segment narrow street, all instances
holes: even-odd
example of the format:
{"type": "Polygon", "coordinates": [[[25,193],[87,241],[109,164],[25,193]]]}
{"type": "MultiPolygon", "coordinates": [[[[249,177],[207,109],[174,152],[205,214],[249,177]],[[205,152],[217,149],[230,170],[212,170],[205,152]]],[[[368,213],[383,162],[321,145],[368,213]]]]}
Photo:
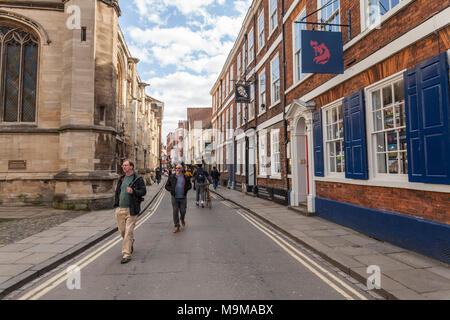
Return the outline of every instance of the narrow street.
{"type": "Polygon", "coordinates": [[[192,190],[189,194],[186,228],[173,235],[172,210],[169,195],[164,191],[138,222],[135,232],[135,250],[131,263],[121,265],[121,241],[117,233],[83,254],[11,295],[7,299],[77,300],[152,299],[185,300],[214,299],[233,300],[300,300],[307,299],[318,300],[373,299],[351,282],[337,274],[335,269],[322,260],[289,241],[251,216],[228,203],[214,199],[213,209],[195,207],[195,194],[192,190]],[[74,289],[76,282],[67,281],[67,268],[74,265],[80,267],[80,289],[74,289]]]}

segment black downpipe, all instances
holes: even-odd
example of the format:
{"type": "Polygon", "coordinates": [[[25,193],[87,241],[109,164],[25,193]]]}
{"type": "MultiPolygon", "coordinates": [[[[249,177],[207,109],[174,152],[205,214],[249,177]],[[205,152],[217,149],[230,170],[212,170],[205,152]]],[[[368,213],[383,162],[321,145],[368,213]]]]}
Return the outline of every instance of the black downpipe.
{"type": "Polygon", "coordinates": [[[284,145],[285,151],[285,162],[286,184],[286,189],[289,195],[289,185],[288,170],[289,162],[287,157],[288,135],[286,115],[285,109],[286,105],[286,93],[285,95],[286,87],[286,63],[285,28],[284,18],[285,12],[285,1],[283,0],[281,2],[282,9],[282,15],[281,13],[282,21],[282,40],[283,62],[283,97],[282,101],[283,101],[282,105],[283,119],[285,139],[284,145]]]}

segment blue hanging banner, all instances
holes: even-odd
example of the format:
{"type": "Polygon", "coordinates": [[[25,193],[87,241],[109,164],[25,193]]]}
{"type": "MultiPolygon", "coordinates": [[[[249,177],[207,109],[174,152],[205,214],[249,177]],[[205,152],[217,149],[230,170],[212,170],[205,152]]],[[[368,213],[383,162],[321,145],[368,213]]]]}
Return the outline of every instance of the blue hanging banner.
{"type": "Polygon", "coordinates": [[[338,74],[344,73],[343,52],[342,32],[319,31],[303,30],[301,31],[302,73],[315,73],[338,74]]]}

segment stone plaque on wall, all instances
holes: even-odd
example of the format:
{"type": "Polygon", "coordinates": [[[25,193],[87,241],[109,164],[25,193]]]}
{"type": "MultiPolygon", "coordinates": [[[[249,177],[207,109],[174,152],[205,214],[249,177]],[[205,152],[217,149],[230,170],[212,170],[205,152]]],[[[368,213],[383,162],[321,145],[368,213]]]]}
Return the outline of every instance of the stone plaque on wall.
{"type": "Polygon", "coordinates": [[[22,170],[27,168],[27,164],[26,160],[9,160],[8,163],[8,169],[11,170],[22,170]]]}

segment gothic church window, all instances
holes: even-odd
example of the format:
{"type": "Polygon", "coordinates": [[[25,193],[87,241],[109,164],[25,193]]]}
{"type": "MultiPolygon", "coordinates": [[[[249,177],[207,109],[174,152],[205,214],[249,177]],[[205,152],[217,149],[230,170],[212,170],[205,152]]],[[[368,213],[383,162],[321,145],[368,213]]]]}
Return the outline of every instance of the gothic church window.
{"type": "Polygon", "coordinates": [[[29,123],[36,122],[37,77],[38,69],[38,60],[39,42],[37,38],[33,35],[20,28],[6,25],[0,25],[0,105],[1,109],[0,116],[0,121],[6,123],[18,122],[29,123]]]}

